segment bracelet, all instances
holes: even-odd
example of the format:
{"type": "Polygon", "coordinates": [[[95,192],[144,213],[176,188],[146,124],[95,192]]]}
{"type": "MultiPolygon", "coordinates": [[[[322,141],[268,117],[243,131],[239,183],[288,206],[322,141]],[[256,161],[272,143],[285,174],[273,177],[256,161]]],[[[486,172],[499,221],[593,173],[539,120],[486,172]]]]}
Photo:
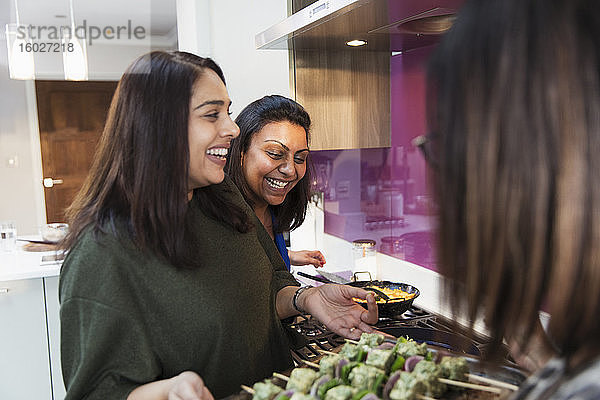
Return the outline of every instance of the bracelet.
{"type": "Polygon", "coordinates": [[[309,286],[300,287],[300,288],[296,290],[292,299],[292,304],[293,306],[299,313],[304,314],[304,311],[299,308],[297,304],[297,300],[299,297],[301,293],[310,288],[312,288],[313,287],[309,285],[309,286]]]}

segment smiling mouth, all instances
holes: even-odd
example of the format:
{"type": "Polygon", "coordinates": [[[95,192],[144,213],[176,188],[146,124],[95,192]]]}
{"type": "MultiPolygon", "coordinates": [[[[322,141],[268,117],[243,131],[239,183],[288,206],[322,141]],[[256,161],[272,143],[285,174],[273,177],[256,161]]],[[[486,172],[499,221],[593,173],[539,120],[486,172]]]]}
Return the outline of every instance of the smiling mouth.
{"type": "Polygon", "coordinates": [[[226,160],[226,157],[228,153],[228,149],[226,148],[211,148],[206,151],[206,154],[212,156],[216,157],[224,161],[226,160]]]}
{"type": "Polygon", "coordinates": [[[291,181],[284,181],[271,178],[265,178],[266,181],[269,186],[275,189],[282,189],[286,187],[290,182],[291,181]]]}

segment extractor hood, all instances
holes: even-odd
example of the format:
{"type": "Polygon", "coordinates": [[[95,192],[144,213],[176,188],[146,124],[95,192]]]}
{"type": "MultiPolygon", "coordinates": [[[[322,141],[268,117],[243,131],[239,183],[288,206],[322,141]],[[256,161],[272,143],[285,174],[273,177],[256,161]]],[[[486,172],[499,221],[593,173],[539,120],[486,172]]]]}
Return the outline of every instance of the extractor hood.
{"type": "Polygon", "coordinates": [[[454,19],[454,15],[464,0],[319,0],[305,7],[279,23],[256,35],[255,40],[257,49],[341,50],[348,50],[347,42],[353,40],[363,40],[368,43],[359,49],[369,51],[404,51],[437,43],[440,37],[449,27],[454,19]]]}

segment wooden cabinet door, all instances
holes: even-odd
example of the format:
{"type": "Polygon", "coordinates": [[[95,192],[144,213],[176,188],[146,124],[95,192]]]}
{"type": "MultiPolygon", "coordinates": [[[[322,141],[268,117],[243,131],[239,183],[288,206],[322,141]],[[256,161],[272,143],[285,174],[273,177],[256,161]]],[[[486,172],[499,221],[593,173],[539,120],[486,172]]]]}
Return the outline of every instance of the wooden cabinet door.
{"type": "Polygon", "coordinates": [[[33,279],[0,282],[0,320],[2,324],[0,331],[0,399],[23,400],[52,400],[48,351],[47,330],[43,287],[41,278],[33,279]]]}
{"type": "Polygon", "coordinates": [[[296,100],[305,107],[312,121],[310,144],[311,150],[326,150],[389,147],[391,143],[390,128],[390,53],[358,50],[318,50],[295,50],[295,86],[296,100]]]}
{"type": "Polygon", "coordinates": [[[42,165],[45,187],[46,214],[48,223],[65,221],[64,211],[71,203],[75,195],[81,187],[91,165],[96,148],[104,126],[105,120],[117,83],[108,81],[104,82],[36,81],[36,89],[42,160],[42,165]]]}

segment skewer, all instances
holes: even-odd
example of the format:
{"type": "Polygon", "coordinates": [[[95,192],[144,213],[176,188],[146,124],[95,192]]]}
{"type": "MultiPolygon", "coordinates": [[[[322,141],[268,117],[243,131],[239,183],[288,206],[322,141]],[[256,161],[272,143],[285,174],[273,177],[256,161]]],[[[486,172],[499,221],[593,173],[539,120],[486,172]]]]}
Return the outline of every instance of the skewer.
{"type": "Polygon", "coordinates": [[[499,394],[503,391],[499,388],[487,386],[475,384],[459,381],[451,380],[443,378],[438,378],[438,381],[446,384],[456,386],[473,389],[499,394]]]}
{"type": "Polygon", "coordinates": [[[484,377],[474,374],[467,373],[466,376],[471,379],[475,381],[477,381],[499,387],[508,389],[514,391],[518,390],[519,388],[518,386],[497,380],[485,377],[484,377]]]}
{"type": "Polygon", "coordinates": [[[318,350],[322,353],[328,355],[338,355],[338,353],[335,353],[330,351],[322,350],[318,350]]]}
{"type": "Polygon", "coordinates": [[[358,344],[360,342],[350,339],[345,339],[346,342],[354,344],[358,344]]]}
{"type": "MultiPolygon", "coordinates": [[[[287,382],[288,380],[289,382],[289,377],[286,376],[282,374],[275,372],[274,371],[273,376],[283,380],[287,382]]],[[[421,400],[437,400],[437,399],[423,395],[417,395],[418,399],[421,400]]],[[[242,385],[241,388],[249,393],[254,394],[254,390],[253,389],[246,386],[242,385]]],[[[313,363],[309,363],[315,365],[317,365],[313,363]]]]}
{"type": "Polygon", "coordinates": [[[253,395],[255,394],[255,390],[247,386],[243,385],[241,385],[241,388],[245,391],[253,395]]]}
{"type": "Polygon", "coordinates": [[[274,371],[273,376],[283,380],[287,382],[288,380],[289,382],[289,377],[286,376],[282,374],[275,372],[274,371]]]}
{"type": "Polygon", "coordinates": [[[309,361],[303,360],[301,360],[302,363],[312,368],[319,369],[321,369],[320,368],[319,364],[314,363],[309,361]]]}

